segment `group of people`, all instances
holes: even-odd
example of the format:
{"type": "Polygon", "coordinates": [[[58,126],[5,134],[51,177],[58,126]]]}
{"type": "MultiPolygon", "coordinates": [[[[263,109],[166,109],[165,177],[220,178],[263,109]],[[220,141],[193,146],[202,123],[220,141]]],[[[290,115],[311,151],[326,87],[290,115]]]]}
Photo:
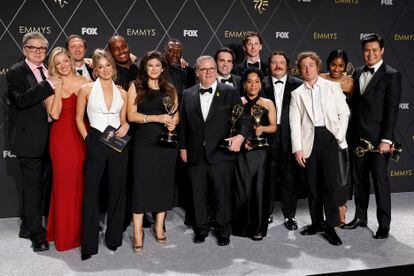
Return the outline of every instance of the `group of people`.
{"type": "Polygon", "coordinates": [[[388,238],[391,217],[390,190],[387,169],[390,146],[393,142],[401,89],[401,74],[383,62],[384,42],[378,34],[371,34],[361,39],[365,66],[357,69],[352,78],[346,76],[348,57],[343,50],[332,51],[327,60],[328,74],[322,74],[322,61],[315,52],[303,52],[298,55],[296,64],[302,79],[289,75],[289,58],[282,50],[272,52],[267,61],[261,60],[262,38],[259,33],[248,33],[241,42],[247,59],[235,66],[235,53],[228,47],[221,48],[212,56],[199,56],[193,70],[182,57],[183,46],[179,40],[171,39],[166,43],[164,54],[154,50],[146,53],[139,62],[122,36],[113,36],[108,41],[107,50],[95,49],[91,59],[86,59],[87,42],[79,35],[68,36],[65,46],[51,49],[47,68],[44,64],[49,42],[41,33],[33,32],[23,36],[22,51],[26,57],[7,71],[11,122],[10,143],[21,169],[23,186],[20,195],[20,237],[31,239],[33,251],[47,251],[51,240],[58,251],[81,247],[81,259],[85,260],[98,253],[101,211],[106,211],[105,245],[114,252],[122,243],[122,234],[133,220],[133,251],[142,252],[144,244],[144,228],[148,222],[147,213],[151,213],[154,220],[151,232],[157,242],[164,245],[167,241],[165,222],[167,211],[180,204],[186,212],[185,224],[194,229],[193,243],[203,243],[213,227],[219,247],[229,245],[231,234],[261,241],[267,234],[268,224],[272,222],[276,198],[280,199],[285,228],[293,231],[299,229],[295,217],[299,186],[306,186],[312,223],[300,232],[304,235],[313,235],[323,231],[329,243],[336,245],[343,244],[334,227],[350,229],[367,226],[367,213],[371,174],[374,183],[379,227],[374,238],[388,238]],[[50,159],[53,174],[50,204],[46,229],[42,223],[42,192],[50,159]],[[120,151],[100,142],[108,126],[116,129],[115,134],[120,140],[131,136],[131,141],[120,151]],[[356,157],[352,152],[362,137],[378,147],[379,153],[368,153],[363,157],[356,157]],[[350,223],[345,223],[346,201],[355,190],[356,215],[350,223]],[[348,157],[344,163],[352,166],[352,174],[340,176],[343,155],[348,157]],[[164,136],[173,137],[166,142],[159,139],[164,136]]]}

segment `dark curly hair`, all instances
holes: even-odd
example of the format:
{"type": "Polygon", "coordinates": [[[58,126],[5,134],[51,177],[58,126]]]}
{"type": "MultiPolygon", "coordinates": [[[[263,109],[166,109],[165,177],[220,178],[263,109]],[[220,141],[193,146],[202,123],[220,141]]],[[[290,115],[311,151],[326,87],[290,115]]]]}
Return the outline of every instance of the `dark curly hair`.
{"type": "Polygon", "coordinates": [[[167,76],[168,72],[167,62],[164,56],[158,51],[154,50],[146,53],[142,59],[140,64],[138,73],[137,78],[135,81],[135,85],[137,94],[135,101],[138,107],[142,101],[148,94],[150,89],[148,85],[149,78],[146,69],[148,61],[152,59],[156,59],[160,61],[162,65],[163,70],[159,78],[159,86],[161,91],[165,91],[171,98],[175,102],[177,95],[176,90],[172,83],[167,80],[167,76]]]}

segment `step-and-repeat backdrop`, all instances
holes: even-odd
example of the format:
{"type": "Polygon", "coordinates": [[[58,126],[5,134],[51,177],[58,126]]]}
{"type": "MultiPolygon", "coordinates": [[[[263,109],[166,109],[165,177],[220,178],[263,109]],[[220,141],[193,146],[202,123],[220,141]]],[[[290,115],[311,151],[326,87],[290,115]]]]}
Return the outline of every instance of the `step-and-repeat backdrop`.
{"type": "MultiPolygon", "coordinates": [[[[205,54],[214,54],[215,50],[222,46],[231,46],[239,50],[242,37],[248,32],[254,31],[261,33],[264,38],[262,56],[265,60],[270,52],[277,49],[283,49],[294,61],[298,53],[304,50],[315,50],[325,60],[330,51],[337,48],[343,48],[350,57],[349,74],[356,67],[363,63],[360,39],[365,33],[376,32],[385,37],[385,62],[402,72],[403,89],[396,132],[398,140],[402,142],[404,151],[398,163],[390,161],[389,172],[393,192],[414,191],[414,115],[412,109],[414,86],[414,1],[406,0],[208,0],[145,0],[17,0],[3,2],[0,11],[0,211],[0,217],[13,216],[17,215],[17,196],[16,187],[21,181],[16,159],[8,145],[8,108],[5,75],[9,67],[21,58],[21,41],[24,34],[31,31],[40,31],[48,38],[51,49],[56,46],[63,46],[67,35],[78,34],[84,36],[88,43],[88,52],[92,53],[94,48],[105,48],[108,38],[116,33],[125,36],[134,55],[141,56],[147,51],[155,49],[163,51],[165,42],[171,38],[177,38],[184,43],[184,58],[192,64],[198,56],[205,54]]],[[[239,52],[239,60],[244,57],[239,52]]]]}

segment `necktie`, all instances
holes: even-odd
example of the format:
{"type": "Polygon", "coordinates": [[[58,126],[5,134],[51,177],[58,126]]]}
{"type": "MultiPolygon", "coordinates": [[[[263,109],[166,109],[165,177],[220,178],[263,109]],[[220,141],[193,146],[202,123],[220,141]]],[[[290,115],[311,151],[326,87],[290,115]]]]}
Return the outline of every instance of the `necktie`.
{"type": "Polygon", "coordinates": [[[202,95],[206,93],[207,92],[211,94],[212,92],[212,88],[211,87],[206,89],[200,88],[199,91],[201,95],[202,95]]]}
{"type": "Polygon", "coordinates": [[[275,84],[279,84],[277,83],[283,84],[283,81],[279,80],[275,81],[275,84]]]}
{"type": "Polygon", "coordinates": [[[40,71],[40,72],[42,80],[46,80],[46,76],[44,75],[43,68],[44,67],[40,66],[36,68],[40,71]]]}
{"type": "Polygon", "coordinates": [[[375,70],[373,67],[371,68],[366,65],[363,67],[363,72],[367,72],[368,71],[372,74],[374,74],[375,70]]]}
{"type": "Polygon", "coordinates": [[[221,83],[225,83],[228,82],[233,83],[233,81],[232,77],[227,78],[229,79],[221,79],[220,81],[221,83]]]}
{"type": "Polygon", "coordinates": [[[84,70],[80,69],[75,70],[77,71],[78,75],[82,76],[83,75],[83,71],[84,70]]]}
{"type": "Polygon", "coordinates": [[[260,67],[260,63],[258,62],[254,62],[256,63],[248,63],[248,67],[252,67],[259,68],[260,67]]]}

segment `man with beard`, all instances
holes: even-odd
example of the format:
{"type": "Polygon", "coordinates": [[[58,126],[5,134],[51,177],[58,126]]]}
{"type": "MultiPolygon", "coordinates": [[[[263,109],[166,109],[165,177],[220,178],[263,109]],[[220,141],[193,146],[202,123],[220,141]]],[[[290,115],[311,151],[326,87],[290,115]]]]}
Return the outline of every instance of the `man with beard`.
{"type": "Polygon", "coordinates": [[[73,35],[68,36],[65,44],[65,47],[73,57],[75,61],[75,68],[77,75],[81,75],[85,76],[88,80],[93,80],[92,68],[85,62],[85,57],[87,49],[87,44],[85,39],[78,35],[75,34],[71,34],[73,35]]]}

